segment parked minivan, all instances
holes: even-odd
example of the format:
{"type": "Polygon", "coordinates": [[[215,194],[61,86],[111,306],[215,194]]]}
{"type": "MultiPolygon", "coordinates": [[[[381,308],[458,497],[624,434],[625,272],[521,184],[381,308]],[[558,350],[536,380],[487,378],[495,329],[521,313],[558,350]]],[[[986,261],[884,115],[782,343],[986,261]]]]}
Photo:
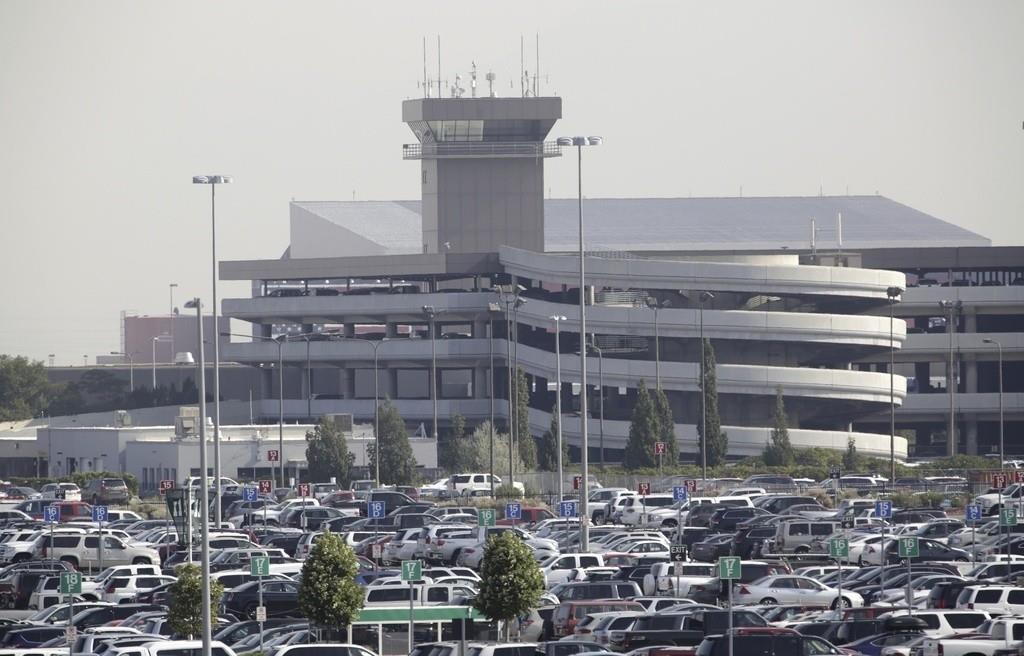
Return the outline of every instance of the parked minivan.
{"type": "Polygon", "coordinates": [[[813,542],[826,538],[836,532],[841,526],[841,522],[830,520],[818,520],[796,519],[782,521],[777,526],[774,545],[774,552],[779,553],[810,553],[813,542]]]}
{"type": "MultiPolygon", "coordinates": [[[[80,534],[55,534],[52,539],[49,533],[45,533],[36,540],[34,551],[37,557],[56,559],[67,562],[77,569],[91,569],[99,565],[99,536],[80,534]]],[[[160,565],[160,557],[157,551],[152,548],[128,545],[117,537],[103,535],[103,561],[105,566],[112,565],[147,564],[160,565]]]]}
{"type": "Polygon", "coordinates": [[[414,603],[418,605],[452,605],[458,602],[459,598],[473,598],[477,593],[468,586],[460,585],[438,584],[421,584],[412,587],[404,585],[389,585],[371,586],[366,588],[365,605],[370,606],[407,606],[409,602],[410,589],[412,590],[414,603]]]}

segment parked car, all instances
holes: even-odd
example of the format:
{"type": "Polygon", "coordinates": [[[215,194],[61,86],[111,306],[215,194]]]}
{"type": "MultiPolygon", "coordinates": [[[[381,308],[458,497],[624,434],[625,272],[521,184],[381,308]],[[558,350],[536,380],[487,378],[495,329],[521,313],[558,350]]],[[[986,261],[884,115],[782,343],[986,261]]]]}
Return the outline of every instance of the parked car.
{"type": "Polygon", "coordinates": [[[124,480],[120,478],[94,478],[89,481],[86,487],[82,492],[82,498],[87,500],[94,505],[127,504],[130,498],[130,492],[124,480]]]}

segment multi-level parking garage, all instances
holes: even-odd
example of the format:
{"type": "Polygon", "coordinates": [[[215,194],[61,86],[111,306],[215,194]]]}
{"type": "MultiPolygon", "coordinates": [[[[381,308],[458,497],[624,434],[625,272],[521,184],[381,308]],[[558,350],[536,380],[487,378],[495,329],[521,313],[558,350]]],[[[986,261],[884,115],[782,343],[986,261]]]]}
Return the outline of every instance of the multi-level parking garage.
{"type": "MultiPolygon", "coordinates": [[[[543,140],[562,110],[558,98],[406,100],[402,111],[421,144],[403,149],[403,158],[421,162],[422,202],[292,202],[290,246],[282,259],[222,262],[221,279],[251,281],[252,297],[224,300],[223,314],[251,323],[255,341],[233,343],[221,351],[224,359],[263,367],[263,398],[278,397],[276,362],[284,362],[286,419],[302,419],[332,412],[351,412],[363,421],[373,419],[375,379],[379,397],[392,398],[409,424],[430,432],[435,409],[442,434],[456,412],[474,424],[492,417],[506,424],[509,363],[528,374],[531,431],[538,436],[549,426],[556,393],[555,318],[560,316],[563,431],[571,446],[579,445],[579,289],[575,201],[543,200],[543,166],[561,153],[543,140]],[[518,304],[492,289],[520,289],[518,304]],[[478,122],[460,133],[458,121],[478,122]]],[[[621,457],[638,384],[662,385],[672,405],[682,454],[695,451],[701,332],[715,347],[721,413],[733,457],[760,453],[767,439],[776,390],[784,393],[794,444],[844,449],[851,436],[862,453],[890,454],[889,409],[896,405],[901,429],[915,418],[903,406],[909,376],[915,386],[922,377],[905,363],[891,376],[887,364],[891,352],[938,334],[919,334],[915,306],[930,291],[916,286],[895,298],[896,319],[889,321],[890,295],[924,277],[910,265],[882,266],[866,253],[988,246],[987,239],[879,196],[848,197],[707,199],[589,199],[584,202],[588,317],[588,397],[591,458],[615,461],[621,457]],[[905,317],[914,321],[909,342],[905,317]]],[[[945,288],[962,294],[1005,292],[1009,287],[945,288]]],[[[896,456],[907,455],[907,440],[895,438],[896,456]]]]}

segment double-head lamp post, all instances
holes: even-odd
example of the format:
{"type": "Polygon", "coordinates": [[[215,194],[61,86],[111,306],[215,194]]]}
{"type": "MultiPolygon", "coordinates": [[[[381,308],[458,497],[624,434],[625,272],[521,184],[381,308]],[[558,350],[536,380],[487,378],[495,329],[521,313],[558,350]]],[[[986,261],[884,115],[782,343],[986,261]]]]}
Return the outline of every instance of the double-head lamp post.
{"type": "Polygon", "coordinates": [[[578,246],[579,262],[579,330],[581,368],[580,366],[581,468],[580,511],[581,537],[581,550],[585,552],[589,551],[588,492],[589,461],[587,427],[587,386],[586,311],[585,250],[583,215],[582,172],[582,147],[587,146],[599,146],[604,142],[601,136],[575,136],[573,137],[561,137],[556,140],[558,146],[576,146],[578,156],[578,226],[579,242],[578,246]]]}
{"type": "Polygon", "coordinates": [[[129,386],[129,393],[133,392],[135,387],[134,384],[134,361],[132,355],[126,352],[112,351],[111,350],[110,355],[123,357],[127,359],[129,363],[129,373],[130,377],[129,386]]]}
{"type": "Polygon", "coordinates": [[[563,448],[561,389],[560,331],[560,323],[566,320],[566,316],[555,315],[548,318],[554,322],[555,332],[556,378],[556,403],[555,411],[557,424],[555,437],[557,452],[557,470],[558,480],[557,484],[558,504],[564,500],[563,448]]]}
{"type": "Polygon", "coordinates": [[[1004,441],[1004,421],[1003,398],[1003,364],[1002,345],[1000,341],[990,338],[983,338],[983,343],[996,345],[998,354],[998,393],[999,431],[999,443],[1000,471],[1005,465],[1006,461],[1004,441]]]}
{"type": "MultiPolygon", "coordinates": [[[[205,366],[203,330],[200,299],[196,297],[185,304],[186,308],[195,309],[197,317],[197,342],[198,360],[197,360],[200,426],[199,435],[201,482],[200,486],[201,558],[201,568],[202,656],[211,656],[210,560],[209,555],[209,503],[206,431],[205,366]]],[[[219,338],[215,334],[213,342],[219,338]]],[[[191,554],[191,543],[189,549],[191,554]]]]}
{"type": "Polygon", "coordinates": [[[424,305],[421,309],[427,318],[429,323],[429,332],[431,348],[430,391],[432,402],[432,434],[436,445],[439,438],[438,423],[437,375],[436,364],[436,315],[440,313],[434,306],[424,305]]]}
{"type": "Polygon", "coordinates": [[[517,283],[507,285],[496,285],[491,289],[498,295],[499,303],[504,305],[506,318],[506,354],[508,390],[509,468],[509,485],[514,484],[514,462],[516,423],[516,392],[518,385],[518,375],[514,380],[513,375],[517,373],[517,359],[513,352],[513,343],[515,339],[515,333],[513,326],[516,310],[527,302],[519,296],[527,289],[517,283]]]}
{"type": "Polygon", "coordinates": [[[701,291],[698,297],[699,305],[699,325],[700,359],[699,373],[700,377],[701,413],[701,454],[702,480],[707,481],[707,429],[706,390],[706,377],[705,364],[706,360],[703,316],[704,304],[709,300],[713,300],[716,295],[707,291],[701,291]]]}
{"type": "MultiPolygon", "coordinates": [[[[219,354],[219,337],[217,281],[216,226],[216,206],[215,195],[217,185],[228,184],[232,183],[232,177],[224,175],[197,175],[192,178],[193,184],[209,185],[211,190],[211,241],[212,307],[213,333],[216,337],[213,341],[213,358],[214,362],[213,377],[213,395],[214,411],[213,415],[214,433],[214,468],[216,484],[215,493],[216,504],[215,511],[215,521],[219,527],[221,520],[221,506],[220,502],[221,490],[220,427],[220,421],[219,354]]],[[[198,320],[202,320],[201,315],[198,320]]]]}
{"type": "Polygon", "coordinates": [[[894,485],[896,478],[895,435],[895,406],[894,383],[894,355],[895,351],[894,328],[894,306],[900,298],[904,290],[897,286],[891,286],[886,289],[889,308],[890,330],[890,360],[889,364],[890,382],[890,485],[894,485]]]}
{"type": "MultiPolygon", "coordinates": [[[[157,375],[156,371],[157,367],[156,350],[156,344],[159,342],[170,342],[170,335],[160,335],[152,338],[152,388],[154,392],[154,398],[157,385],[157,375]]],[[[154,405],[155,403],[155,397],[154,399],[154,405]]]]}
{"type": "Polygon", "coordinates": [[[955,390],[957,386],[957,379],[954,355],[954,333],[956,329],[956,323],[955,312],[962,310],[962,301],[943,300],[939,302],[940,308],[948,312],[947,325],[949,338],[948,347],[947,383],[949,402],[949,420],[947,440],[947,456],[955,456],[959,450],[956,441],[955,402],[955,390]]]}

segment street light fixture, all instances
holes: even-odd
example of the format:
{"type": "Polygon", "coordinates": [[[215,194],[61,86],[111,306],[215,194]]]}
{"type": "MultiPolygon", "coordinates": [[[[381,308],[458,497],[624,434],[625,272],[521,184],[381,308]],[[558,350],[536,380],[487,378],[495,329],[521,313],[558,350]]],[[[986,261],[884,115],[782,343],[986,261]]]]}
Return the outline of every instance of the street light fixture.
{"type": "MultiPolygon", "coordinates": [[[[233,183],[232,177],[223,175],[197,175],[192,178],[193,184],[200,184],[209,185],[211,190],[211,246],[212,306],[213,334],[219,336],[217,282],[216,225],[216,209],[215,194],[217,185],[233,183]]],[[[214,430],[214,469],[218,483],[215,493],[216,506],[215,511],[215,520],[218,526],[221,522],[220,483],[221,469],[220,446],[220,396],[219,373],[219,337],[213,340],[213,358],[214,362],[213,379],[213,388],[214,410],[213,416],[214,430]]],[[[197,320],[202,321],[201,315],[197,320]]]]}
{"type": "Polygon", "coordinates": [[[170,300],[169,319],[169,334],[171,338],[171,348],[172,356],[175,352],[174,341],[174,289],[178,287],[178,283],[169,283],[169,296],[170,300]]]}
{"type": "Polygon", "coordinates": [[[701,395],[701,435],[702,479],[707,480],[707,433],[706,388],[706,378],[705,365],[706,357],[703,325],[703,314],[705,302],[716,298],[712,292],[703,291],[698,295],[699,309],[699,330],[700,352],[700,379],[699,383],[701,395]]]}
{"type": "Polygon", "coordinates": [[[489,383],[488,388],[490,400],[489,435],[490,489],[491,497],[494,498],[495,490],[494,471],[495,467],[494,450],[495,397],[495,371],[494,366],[495,362],[493,345],[494,333],[494,317],[501,309],[499,303],[488,302],[488,311],[489,330],[488,337],[489,359],[489,383]]]}
{"type": "Polygon", "coordinates": [[[155,402],[155,393],[157,385],[156,370],[156,366],[157,362],[156,357],[156,344],[159,342],[167,342],[171,339],[169,335],[163,334],[165,335],[159,335],[152,338],[152,388],[154,392],[154,404],[155,402]]]}
{"type": "Polygon", "coordinates": [[[949,400],[949,420],[947,440],[947,451],[950,458],[958,453],[956,439],[955,404],[955,389],[957,385],[957,378],[955,369],[954,348],[954,333],[956,329],[955,313],[962,310],[962,301],[940,300],[939,308],[948,312],[947,327],[949,337],[948,352],[947,384],[949,400]]]}
{"type": "Polygon", "coordinates": [[[659,309],[669,305],[669,301],[660,302],[652,296],[648,296],[645,300],[646,306],[654,311],[654,326],[656,373],[656,388],[661,391],[660,358],[660,345],[659,322],[659,309]]]}
{"type": "Polygon", "coordinates": [[[508,378],[508,414],[509,442],[509,485],[514,484],[514,456],[515,451],[516,415],[515,411],[516,401],[516,389],[517,385],[513,386],[513,373],[517,368],[517,356],[513,356],[513,343],[516,337],[513,327],[514,310],[526,303],[525,299],[520,298],[520,294],[526,290],[521,284],[496,285],[491,289],[498,294],[499,302],[504,305],[506,318],[506,358],[508,378]]]}
{"type": "MultiPolygon", "coordinates": [[[[585,251],[583,213],[582,174],[582,147],[587,146],[599,146],[604,142],[601,136],[575,136],[573,137],[561,137],[556,140],[557,146],[576,146],[578,156],[578,224],[579,242],[578,246],[579,258],[579,328],[580,345],[586,344],[586,314],[585,251]]],[[[585,552],[589,551],[588,488],[589,463],[587,425],[587,390],[586,349],[583,345],[580,349],[581,367],[580,371],[581,463],[582,470],[580,496],[581,551],[585,552]]]]}
{"type": "Polygon", "coordinates": [[[565,316],[555,315],[548,317],[554,322],[555,332],[556,378],[556,399],[557,433],[555,437],[557,452],[557,472],[558,478],[557,487],[559,504],[564,500],[563,449],[562,410],[561,395],[562,397],[561,383],[560,335],[560,323],[567,320],[565,316]]]}
{"type": "Polygon", "coordinates": [[[436,353],[436,325],[435,318],[440,312],[435,309],[434,306],[424,305],[421,309],[428,319],[431,350],[430,390],[432,401],[432,428],[433,438],[436,444],[439,438],[438,431],[438,409],[437,386],[436,353]]]}
{"type": "Polygon", "coordinates": [[[894,484],[896,477],[895,438],[895,411],[894,388],[894,355],[895,351],[894,330],[894,306],[898,301],[904,290],[897,286],[887,287],[887,296],[889,303],[890,335],[890,361],[889,365],[890,381],[890,484],[894,484]]]}
{"type": "MultiPolygon", "coordinates": [[[[195,309],[197,316],[197,345],[198,356],[197,360],[200,426],[199,431],[200,465],[200,475],[202,483],[200,487],[201,555],[201,574],[202,650],[203,656],[211,656],[210,590],[209,525],[209,486],[206,481],[208,473],[207,463],[205,377],[204,342],[200,299],[196,297],[185,304],[186,308],[195,309]]],[[[215,479],[217,490],[220,486],[219,476],[215,479]]]]}
{"type": "Polygon", "coordinates": [[[129,385],[129,394],[134,390],[134,361],[132,355],[126,352],[112,351],[111,350],[110,355],[123,357],[128,359],[129,363],[130,382],[129,385]]]}
{"type": "Polygon", "coordinates": [[[379,428],[379,383],[378,348],[390,339],[386,337],[379,340],[372,340],[364,338],[339,336],[339,341],[349,341],[365,343],[371,346],[373,352],[374,372],[374,429],[375,451],[375,486],[380,487],[380,457],[379,428]]]}
{"type": "Polygon", "coordinates": [[[999,406],[999,440],[1000,470],[1005,464],[1006,460],[1004,446],[1004,422],[1003,399],[1003,366],[1002,345],[1000,341],[989,338],[982,338],[984,343],[996,345],[998,354],[998,384],[999,406]]]}

